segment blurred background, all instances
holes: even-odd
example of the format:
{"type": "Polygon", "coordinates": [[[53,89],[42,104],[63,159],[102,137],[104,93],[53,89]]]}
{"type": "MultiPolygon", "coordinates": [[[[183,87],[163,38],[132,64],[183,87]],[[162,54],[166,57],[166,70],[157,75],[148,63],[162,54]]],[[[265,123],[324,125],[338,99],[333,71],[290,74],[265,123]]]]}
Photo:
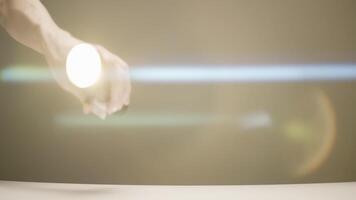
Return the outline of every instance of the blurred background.
{"type": "MultiPolygon", "coordinates": [[[[104,121],[95,117],[82,115],[80,104],[74,97],[60,89],[53,80],[16,82],[6,80],[3,75],[0,84],[0,180],[82,183],[139,184],[198,184],[202,185],[219,184],[269,184],[356,181],[356,141],[355,126],[356,79],[334,80],[257,82],[141,82],[133,80],[133,88],[130,107],[126,113],[113,116],[104,121]]],[[[255,66],[262,68],[275,65],[284,66],[356,66],[356,0],[274,0],[270,1],[244,0],[101,0],[47,0],[42,1],[58,24],[82,40],[101,44],[121,57],[130,64],[132,69],[156,66],[167,69],[173,66],[198,66],[202,68],[218,70],[222,65],[232,68],[255,66]]],[[[19,68],[28,69],[35,76],[47,70],[45,61],[42,56],[16,42],[2,29],[0,35],[0,70],[19,68]]]]}

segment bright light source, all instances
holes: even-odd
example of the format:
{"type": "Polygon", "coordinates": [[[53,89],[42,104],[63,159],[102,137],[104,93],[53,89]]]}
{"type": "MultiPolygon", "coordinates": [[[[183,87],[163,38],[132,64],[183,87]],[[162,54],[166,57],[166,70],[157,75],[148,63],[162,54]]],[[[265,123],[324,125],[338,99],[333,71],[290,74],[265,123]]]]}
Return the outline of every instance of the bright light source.
{"type": "Polygon", "coordinates": [[[84,88],[89,87],[96,83],[100,76],[101,72],[101,61],[100,56],[95,47],[89,44],[84,44],[84,43],[75,46],[71,49],[67,57],[66,66],[66,70],[69,80],[76,86],[80,88],[84,88]]]}

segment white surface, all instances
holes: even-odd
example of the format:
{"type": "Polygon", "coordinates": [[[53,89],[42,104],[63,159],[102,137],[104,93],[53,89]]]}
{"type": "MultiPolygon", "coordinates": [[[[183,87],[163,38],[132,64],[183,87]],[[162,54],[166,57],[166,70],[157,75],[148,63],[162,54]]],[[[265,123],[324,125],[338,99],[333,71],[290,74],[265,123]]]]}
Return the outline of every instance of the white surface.
{"type": "Polygon", "coordinates": [[[138,186],[116,185],[97,185],[75,184],[41,183],[21,182],[0,181],[0,200],[20,200],[24,199],[29,200],[72,200],[76,199],[85,200],[105,200],[109,199],[132,200],[195,200],[199,199],[210,200],[214,199],[223,200],[231,200],[235,199],[244,200],[274,200],[278,199],[299,200],[334,200],[338,199],[343,200],[352,200],[356,199],[356,182],[341,183],[308,184],[274,185],[253,185],[231,186],[138,186]]]}

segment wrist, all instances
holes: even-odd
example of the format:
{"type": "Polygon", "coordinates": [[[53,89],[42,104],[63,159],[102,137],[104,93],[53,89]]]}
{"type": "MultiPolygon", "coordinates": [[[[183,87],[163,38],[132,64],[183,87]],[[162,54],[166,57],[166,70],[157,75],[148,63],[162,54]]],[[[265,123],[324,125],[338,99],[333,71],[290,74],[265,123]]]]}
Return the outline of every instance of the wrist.
{"type": "Polygon", "coordinates": [[[42,41],[43,54],[44,54],[48,61],[52,61],[56,63],[56,64],[60,63],[64,65],[66,57],[68,54],[71,48],[80,43],[81,43],[81,41],[74,37],[69,33],[68,32],[63,30],[55,25],[48,29],[41,29],[42,41]]]}

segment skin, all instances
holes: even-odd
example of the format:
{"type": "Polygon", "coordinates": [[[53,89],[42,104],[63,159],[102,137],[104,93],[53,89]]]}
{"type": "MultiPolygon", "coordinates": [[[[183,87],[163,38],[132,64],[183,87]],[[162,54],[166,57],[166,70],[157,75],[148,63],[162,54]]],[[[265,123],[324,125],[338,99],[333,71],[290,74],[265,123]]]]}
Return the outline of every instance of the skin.
{"type": "Polygon", "coordinates": [[[77,97],[82,104],[84,113],[88,114],[91,113],[103,118],[120,110],[129,105],[131,88],[128,65],[120,58],[103,47],[99,45],[91,44],[95,46],[101,57],[103,66],[102,79],[95,86],[88,89],[80,89],[73,85],[66,76],[65,65],[67,56],[72,47],[81,43],[87,43],[76,38],[66,31],[60,28],[53,20],[46,9],[39,0],[0,0],[0,24],[15,40],[36,51],[44,56],[50,68],[55,79],[61,88],[77,97]]]}

